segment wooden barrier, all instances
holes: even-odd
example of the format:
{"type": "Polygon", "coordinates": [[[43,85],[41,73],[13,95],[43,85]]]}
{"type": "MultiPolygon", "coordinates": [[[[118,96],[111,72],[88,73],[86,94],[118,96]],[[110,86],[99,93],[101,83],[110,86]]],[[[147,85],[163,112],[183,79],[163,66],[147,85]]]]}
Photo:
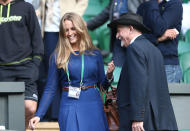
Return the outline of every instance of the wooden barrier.
{"type": "MultiPolygon", "coordinates": [[[[33,130],[34,131],[60,131],[59,128],[58,123],[56,122],[39,122],[36,127],[35,130],[33,130]]],[[[32,130],[26,129],[28,130],[25,131],[32,131],[32,130]]]]}

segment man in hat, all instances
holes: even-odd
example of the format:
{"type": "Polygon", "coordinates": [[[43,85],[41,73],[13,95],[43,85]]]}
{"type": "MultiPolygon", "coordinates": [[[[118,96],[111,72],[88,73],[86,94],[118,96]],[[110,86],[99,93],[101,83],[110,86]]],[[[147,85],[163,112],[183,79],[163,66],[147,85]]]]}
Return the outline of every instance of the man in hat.
{"type": "Polygon", "coordinates": [[[127,53],[124,65],[123,66],[118,84],[117,101],[120,118],[120,131],[140,131],[161,130],[177,130],[177,126],[169,94],[167,81],[164,67],[163,58],[161,52],[141,34],[143,33],[150,33],[149,29],[143,25],[143,21],[141,17],[133,13],[128,13],[111,22],[111,23],[107,25],[111,28],[117,28],[117,32],[116,37],[122,41],[127,49],[127,53]]]}

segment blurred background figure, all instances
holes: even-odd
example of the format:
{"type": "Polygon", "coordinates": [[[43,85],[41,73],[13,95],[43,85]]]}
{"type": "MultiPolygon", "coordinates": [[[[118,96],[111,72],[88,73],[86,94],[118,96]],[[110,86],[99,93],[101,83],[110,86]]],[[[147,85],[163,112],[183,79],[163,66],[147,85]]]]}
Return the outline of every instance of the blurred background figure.
{"type": "Polygon", "coordinates": [[[38,9],[40,5],[40,0],[26,0],[24,1],[31,3],[34,7],[36,11],[37,7],[38,9]]]}
{"type": "Polygon", "coordinates": [[[168,82],[173,83],[177,82],[178,84],[182,79],[182,74],[181,69],[179,63],[178,54],[178,50],[179,32],[181,31],[182,19],[182,12],[183,14],[182,4],[181,0],[151,0],[147,2],[145,2],[138,7],[137,13],[141,15],[143,17],[143,21],[145,25],[151,29],[152,33],[153,34],[145,34],[146,37],[159,48],[164,58],[164,62],[166,70],[167,78],[168,82]]]}
{"type": "Polygon", "coordinates": [[[188,30],[190,29],[190,21],[189,17],[190,13],[190,1],[188,0],[182,4],[183,8],[183,13],[182,28],[182,33],[184,36],[187,31],[188,30]]]}
{"type": "MultiPolygon", "coordinates": [[[[99,27],[109,21],[111,21],[117,18],[122,14],[128,12],[128,0],[110,0],[108,5],[104,9],[103,11],[98,14],[98,15],[91,19],[87,21],[87,26],[89,30],[93,30],[99,27]]],[[[120,40],[116,39],[115,34],[116,36],[116,32],[115,30],[111,30],[110,37],[110,49],[112,53],[113,51],[113,58],[115,66],[122,66],[124,61],[123,57],[125,57],[126,49],[122,47],[121,42],[120,40]]],[[[108,44],[107,42],[106,44],[108,44]]]]}
{"type": "MultiPolygon", "coordinates": [[[[83,15],[88,5],[88,0],[40,0],[40,5],[38,9],[37,8],[36,13],[39,19],[40,19],[41,31],[44,41],[44,55],[43,62],[41,65],[41,70],[39,84],[40,88],[39,89],[40,95],[43,91],[43,87],[45,86],[45,81],[46,83],[48,69],[49,63],[49,59],[51,54],[54,50],[57,44],[59,35],[59,26],[61,18],[66,12],[74,12],[80,15],[81,16],[83,15]]],[[[50,119],[56,119],[57,121],[58,111],[59,101],[60,97],[59,93],[56,93],[59,95],[56,95],[48,114],[50,119]]],[[[58,92],[60,91],[58,90],[57,90],[58,92]]]]}
{"type": "Polygon", "coordinates": [[[145,2],[143,1],[149,1],[147,0],[128,0],[128,8],[129,12],[136,13],[137,9],[141,3],[145,2]]]}

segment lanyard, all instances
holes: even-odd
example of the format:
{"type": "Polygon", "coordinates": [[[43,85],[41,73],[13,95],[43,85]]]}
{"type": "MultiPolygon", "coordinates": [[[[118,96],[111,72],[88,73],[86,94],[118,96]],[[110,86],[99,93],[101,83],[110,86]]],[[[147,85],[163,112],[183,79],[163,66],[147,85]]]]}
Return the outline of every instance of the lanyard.
{"type": "MultiPolygon", "coordinates": [[[[84,54],[82,54],[81,57],[82,64],[81,71],[81,76],[80,87],[82,87],[83,83],[84,69],[84,54]]],[[[66,65],[66,71],[69,84],[70,87],[71,85],[71,81],[69,75],[68,66],[68,62],[66,65]]]]}

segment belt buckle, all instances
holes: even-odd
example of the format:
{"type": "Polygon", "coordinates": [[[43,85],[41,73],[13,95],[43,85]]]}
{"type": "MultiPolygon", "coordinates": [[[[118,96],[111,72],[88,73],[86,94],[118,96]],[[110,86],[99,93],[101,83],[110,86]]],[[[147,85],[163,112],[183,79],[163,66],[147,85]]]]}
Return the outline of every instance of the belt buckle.
{"type": "Polygon", "coordinates": [[[84,86],[81,87],[82,90],[86,90],[87,88],[84,86]]]}

